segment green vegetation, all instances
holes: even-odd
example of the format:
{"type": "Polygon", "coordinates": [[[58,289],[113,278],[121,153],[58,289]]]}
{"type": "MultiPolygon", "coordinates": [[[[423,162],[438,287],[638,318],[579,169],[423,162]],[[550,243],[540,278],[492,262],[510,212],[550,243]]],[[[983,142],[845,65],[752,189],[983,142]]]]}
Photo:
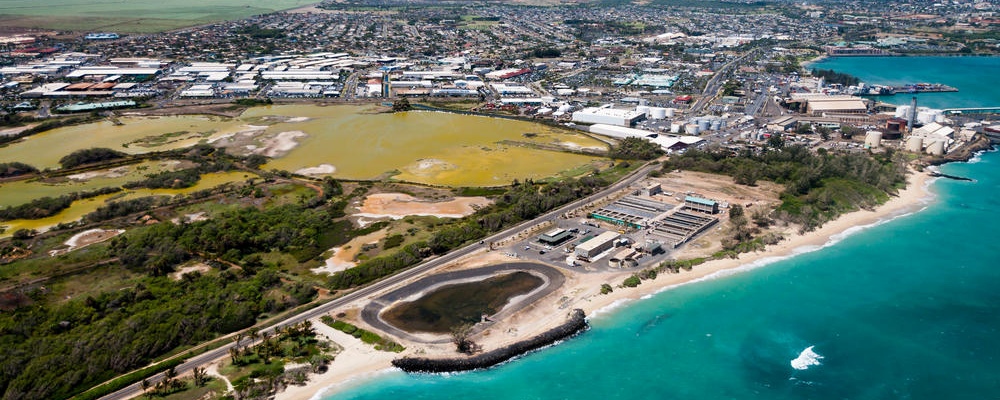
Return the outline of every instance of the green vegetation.
{"type": "Polygon", "coordinates": [[[5,178],[23,175],[38,172],[37,168],[30,165],[18,162],[10,162],[8,163],[0,163],[0,178],[5,178]]]}
{"type": "Polygon", "coordinates": [[[264,398],[274,394],[281,386],[280,382],[303,384],[307,379],[306,372],[324,372],[333,358],[331,354],[333,348],[329,342],[317,340],[315,329],[309,320],[301,323],[278,328],[274,334],[253,329],[246,334],[236,334],[235,345],[229,349],[230,365],[220,370],[232,380],[236,398],[264,398]],[[293,369],[286,368],[285,362],[291,362],[309,365],[293,369]],[[259,341],[256,345],[250,345],[255,341],[259,341]]]}
{"type": "Polygon", "coordinates": [[[399,98],[392,103],[392,112],[400,112],[411,111],[413,108],[411,104],[408,99],[404,98],[399,98]]]}
{"type": "Polygon", "coordinates": [[[135,383],[159,373],[171,370],[182,364],[185,360],[180,358],[176,358],[155,364],[121,376],[113,380],[78,395],[73,398],[76,400],[95,400],[115,392],[135,383]]]}
{"type": "Polygon", "coordinates": [[[84,219],[88,222],[100,222],[140,212],[146,211],[152,208],[168,204],[170,200],[170,196],[148,196],[134,199],[109,203],[84,216],[84,219]]]}
{"type": "Polygon", "coordinates": [[[613,289],[611,285],[606,283],[603,283],[600,288],[600,292],[602,295],[612,293],[613,289]]]}
{"type": "Polygon", "coordinates": [[[844,73],[837,72],[833,70],[815,69],[812,70],[812,76],[823,78],[827,84],[839,84],[845,86],[857,85],[860,81],[860,79],[854,76],[844,73]]]}
{"type": "Polygon", "coordinates": [[[388,339],[383,338],[374,333],[358,327],[354,325],[340,320],[336,320],[328,315],[321,316],[322,322],[336,329],[361,340],[365,343],[373,345],[376,350],[391,352],[401,352],[406,349],[401,345],[388,339]]]}
{"type": "Polygon", "coordinates": [[[642,138],[631,137],[623,139],[618,145],[612,147],[608,155],[610,158],[617,159],[646,160],[652,160],[664,154],[660,146],[642,138]]]}
{"type": "Polygon", "coordinates": [[[250,98],[241,98],[234,101],[234,104],[250,107],[264,105],[270,105],[274,102],[269,98],[264,99],[250,98]]]}
{"type": "Polygon", "coordinates": [[[622,284],[623,287],[632,287],[632,288],[636,287],[641,284],[641,279],[637,274],[633,274],[624,280],[622,284]]]}
{"type": "Polygon", "coordinates": [[[75,151],[68,155],[63,157],[59,160],[59,164],[64,168],[73,168],[81,165],[118,159],[128,157],[125,153],[105,148],[89,148],[75,151]]]}
{"type": "Polygon", "coordinates": [[[775,217],[783,221],[800,224],[802,231],[810,231],[846,212],[862,209],[869,209],[884,202],[905,182],[906,162],[902,155],[890,151],[876,155],[850,153],[846,154],[831,153],[815,154],[800,145],[769,149],[760,153],[744,152],[735,157],[729,152],[720,149],[704,151],[691,150],[664,163],[664,171],[681,169],[723,174],[733,176],[737,183],[752,185],[760,178],[785,185],[786,189],[781,195],[782,204],[775,210],[775,217]]]}

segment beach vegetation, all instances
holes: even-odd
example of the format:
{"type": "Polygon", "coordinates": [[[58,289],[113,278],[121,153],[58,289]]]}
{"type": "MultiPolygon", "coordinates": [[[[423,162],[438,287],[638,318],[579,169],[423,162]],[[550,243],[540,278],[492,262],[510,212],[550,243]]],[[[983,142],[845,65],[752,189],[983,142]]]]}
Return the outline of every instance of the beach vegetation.
{"type": "Polygon", "coordinates": [[[609,284],[605,283],[600,285],[600,293],[603,295],[609,294],[613,292],[613,287],[609,284]]]}
{"type": "Polygon", "coordinates": [[[627,278],[623,281],[622,286],[625,287],[633,288],[639,286],[641,283],[641,279],[638,274],[633,274],[627,278]]]}
{"type": "Polygon", "coordinates": [[[350,335],[358,339],[367,344],[371,345],[377,350],[391,352],[401,352],[406,349],[401,345],[389,339],[382,337],[375,333],[358,327],[342,320],[338,320],[328,315],[325,315],[320,318],[323,323],[333,328],[350,335]]]}

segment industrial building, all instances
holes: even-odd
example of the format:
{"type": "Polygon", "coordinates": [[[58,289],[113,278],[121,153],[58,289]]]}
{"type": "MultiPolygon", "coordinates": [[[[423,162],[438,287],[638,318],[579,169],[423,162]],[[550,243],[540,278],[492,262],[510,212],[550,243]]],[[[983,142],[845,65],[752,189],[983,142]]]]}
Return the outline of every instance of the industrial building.
{"type": "Polygon", "coordinates": [[[620,236],[617,232],[607,231],[576,246],[574,252],[577,258],[584,261],[590,261],[596,256],[614,247],[615,246],[615,242],[620,236]]]}
{"type": "Polygon", "coordinates": [[[568,240],[571,236],[571,232],[566,230],[557,228],[543,234],[538,237],[539,242],[548,245],[555,246],[560,244],[568,240]]]}
{"type": "Polygon", "coordinates": [[[603,108],[587,108],[573,113],[572,121],[576,122],[594,124],[604,124],[628,127],[633,125],[637,122],[645,119],[645,114],[634,110],[623,110],[607,107],[603,108]]]}
{"type": "Polygon", "coordinates": [[[816,116],[821,116],[827,114],[865,114],[869,111],[865,100],[859,97],[839,95],[830,95],[818,93],[797,93],[792,95],[791,102],[806,103],[806,114],[816,116]]]}
{"type": "Polygon", "coordinates": [[[657,201],[636,196],[627,196],[588,214],[592,218],[611,223],[615,225],[638,229],[643,229],[649,226],[656,218],[670,210],[673,209],[673,205],[668,204],[657,201]]]}
{"type": "Polygon", "coordinates": [[[711,214],[715,214],[719,212],[719,207],[718,202],[711,200],[693,196],[685,196],[684,208],[692,210],[711,214]]]}

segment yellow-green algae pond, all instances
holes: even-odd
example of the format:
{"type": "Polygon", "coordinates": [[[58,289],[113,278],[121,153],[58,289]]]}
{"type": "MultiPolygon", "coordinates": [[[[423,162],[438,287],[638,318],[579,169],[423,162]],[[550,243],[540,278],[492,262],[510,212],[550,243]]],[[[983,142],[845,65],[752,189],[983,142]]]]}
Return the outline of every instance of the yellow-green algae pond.
{"type": "MultiPolygon", "coordinates": [[[[87,214],[92,212],[110,200],[118,201],[158,195],[171,196],[190,193],[210,188],[230,182],[246,179],[253,176],[245,172],[224,172],[203,174],[198,183],[191,187],[182,189],[145,189],[129,190],[119,193],[115,193],[74,201],[70,207],[55,215],[46,218],[26,220],[18,220],[0,221],[0,227],[4,228],[5,232],[0,233],[0,238],[11,236],[15,230],[24,229],[43,231],[62,223],[77,221],[87,214]]],[[[6,193],[6,186],[0,188],[0,194],[6,193]]]]}
{"type": "MultiPolygon", "coordinates": [[[[377,108],[368,106],[276,105],[249,109],[237,118],[210,116],[125,116],[118,118],[121,124],[106,121],[51,130],[0,148],[0,162],[22,162],[40,169],[59,169],[59,159],[77,150],[104,147],[134,154],[188,147],[200,143],[209,143],[239,154],[256,152],[274,156],[263,168],[302,172],[345,179],[386,179],[447,186],[504,186],[516,179],[537,179],[589,170],[603,161],[599,157],[533,148],[533,145],[571,149],[589,148],[605,149],[604,143],[584,135],[536,123],[506,119],[436,112],[377,113],[377,108]]],[[[119,185],[173,167],[161,161],[149,161],[84,179],[61,178],[57,181],[19,181],[0,184],[0,208],[22,204],[38,198],[119,185]]],[[[109,199],[120,200],[123,196],[113,194],[75,202],[69,209],[47,219],[8,221],[0,223],[7,228],[6,235],[19,228],[40,229],[75,220],[94,210],[109,199]]],[[[244,173],[206,174],[196,187],[180,190],[130,191],[124,199],[156,194],[185,193],[244,179],[244,173]]]]}
{"type": "Polygon", "coordinates": [[[105,147],[133,154],[187,147],[202,142],[214,143],[237,140],[236,153],[263,149],[271,138],[282,133],[301,132],[304,136],[292,139],[294,148],[276,152],[276,158],[262,168],[294,171],[328,165],[333,172],[325,174],[338,178],[367,180],[391,177],[397,180],[445,186],[488,186],[505,185],[516,179],[548,177],[598,161],[597,157],[504,144],[508,141],[573,148],[605,148],[603,143],[586,136],[535,123],[505,119],[436,112],[376,113],[373,107],[353,106],[281,105],[247,109],[239,118],[207,116],[120,117],[121,126],[106,122],[60,128],[32,136],[26,140],[0,149],[0,160],[25,162],[38,168],[58,168],[60,158],[76,150],[95,147],[105,147]]]}

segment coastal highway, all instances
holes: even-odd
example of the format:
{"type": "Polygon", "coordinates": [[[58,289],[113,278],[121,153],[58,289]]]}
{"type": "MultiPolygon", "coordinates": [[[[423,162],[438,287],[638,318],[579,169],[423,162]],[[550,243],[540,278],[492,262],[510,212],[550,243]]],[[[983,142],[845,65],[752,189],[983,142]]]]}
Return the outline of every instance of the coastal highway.
{"type": "MultiPolygon", "coordinates": [[[[374,295],[402,282],[413,279],[427,272],[457,260],[483,248],[484,244],[473,244],[429,260],[421,264],[388,277],[314,308],[291,317],[260,331],[272,333],[278,328],[295,324],[327,314],[360,299],[371,299],[374,295]]],[[[565,213],[612,194],[627,187],[644,178],[650,172],[659,166],[659,163],[648,163],[602,191],[572,202],[532,220],[524,222],[483,239],[486,244],[503,239],[538,224],[559,219],[565,213]]],[[[228,351],[234,344],[230,342],[220,347],[190,358],[175,369],[179,376],[188,373],[197,367],[202,367],[220,358],[228,356],[228,351]]],[[[121,400],[133,398],[143,394],[140,384],[136,383],[101,398],[108,400],[121,400]]],[[[148,380],[154,384],[162,378],[160,374],[148,380]]]]}

